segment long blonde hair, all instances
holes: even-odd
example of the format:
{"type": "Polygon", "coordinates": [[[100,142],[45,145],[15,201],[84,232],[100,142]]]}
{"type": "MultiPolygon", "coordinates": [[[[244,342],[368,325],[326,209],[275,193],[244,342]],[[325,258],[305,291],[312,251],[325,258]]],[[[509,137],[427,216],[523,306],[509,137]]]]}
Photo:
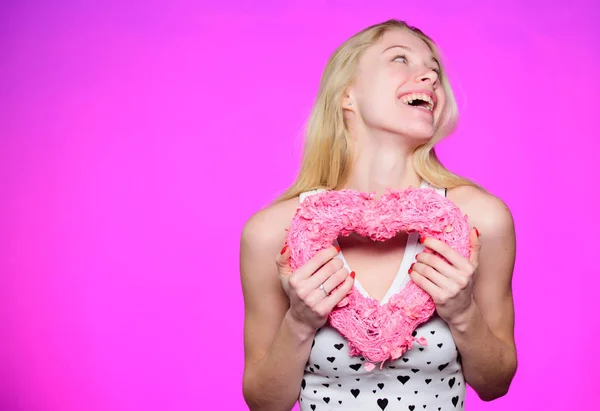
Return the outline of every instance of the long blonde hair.
{"type": "MultiPolygon", "coordinates": [[[[441,65],[441,59],[435,43],[419,29],[398,20],[389,20],[366,28],[351,37],[337,48],[328,61],[320,82],[317,98],[309,117],[306,128],[305,141],[300,171],[294,183],[274,201],[278,202],[293,198],[303,192],[319,188],[338,189],[348,180],[352,157],[351,138],[344,120],[342,108],[342,100],[345,90],[353,80],[360,57],[367,48],[378,41],[387,31],[395,29],[407,29],[420,38],[427,44],[441,65]]],[[[433,185],[442,188],[451,188],[461,185],[481,186],[450,171],[443,166],[436,155],[434,145],[452,132],[457,122],[458,112],[455,98],[442,66],[439,81],[446,93],[446,103],[433,138],[425,144],[416,148],[413,154],[413,166],[419,176],[433,185]]]]}

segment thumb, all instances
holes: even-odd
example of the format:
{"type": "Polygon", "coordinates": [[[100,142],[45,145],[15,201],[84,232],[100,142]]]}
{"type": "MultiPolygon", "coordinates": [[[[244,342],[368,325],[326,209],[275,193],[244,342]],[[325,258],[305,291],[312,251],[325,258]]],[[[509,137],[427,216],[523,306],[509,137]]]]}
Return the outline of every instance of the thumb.
{"type": "Polygon", "coordinates": [[[479,239],[480,234],[476,227],[473,227],[470,232],[470,256],[469,260],[476,268],[478,265],[478,261],[480,249],[481,247],[481,243],[479,239]]]}
{"type": "Polygon", "coordinates": [[[289,247],[286,243],[276,258],[276,263],[278,267],[280,276],[287,276],[291,275],[292,271],[289,263],[291,252],[289,247]]]}

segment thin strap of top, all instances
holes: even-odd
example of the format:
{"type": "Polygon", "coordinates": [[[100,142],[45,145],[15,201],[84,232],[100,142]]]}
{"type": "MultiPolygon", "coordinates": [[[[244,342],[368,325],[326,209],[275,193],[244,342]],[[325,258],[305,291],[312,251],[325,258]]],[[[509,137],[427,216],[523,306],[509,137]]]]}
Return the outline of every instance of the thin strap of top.
{"type": "MultiPolygon", "coordinates": [[[[441,188],[435,187],[428,182],[424,180],[422,180],[421,188],[429,187],[434,189],[441,195],[445,197],[447,197],[447,189],[445,188],[441,188]]],[[[310,190],[311,191],[302,192],[299,196],[299,201],[301,204],[303,200],[308,196],[324,191],[327,189],[321,188],[318,189],[310,190]]]]}
{"type": "Polygon", "coordinates": [[[326,189],[322,188],[318,189],[312,190],[309,191],[303,192],[299,195],[299,202],[302,203],[304,199],[308,196],[315,194],[322,191],[326,191],[326,189]]]}

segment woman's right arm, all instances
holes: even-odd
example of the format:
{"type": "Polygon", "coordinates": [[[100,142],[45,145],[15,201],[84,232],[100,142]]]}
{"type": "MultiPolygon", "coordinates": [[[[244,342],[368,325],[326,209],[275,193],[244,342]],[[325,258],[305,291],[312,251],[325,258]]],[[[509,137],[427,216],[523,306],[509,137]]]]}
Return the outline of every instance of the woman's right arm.
{"type": "Polygon", "coordinates": [[[288,411],[293,407],[298,397],[305,366],[307,362],[316,330],[326,322],[329,311],[349,292],[353,282],[339,259],[333,258],[337,253],[333,246],[321,251],[293,274],[288,266],[289,250],[281,254],[281,248],[285,241],[287,227],[297,207],[297,199],[293,199],[260,211],[247,221],[242,234],[240,252],[240,268],[245,307],[245,325],[244,330],[245,364],[243,383],[243,393],[250,410],[288,411]],[[343,284],[327,297],[317,286],[327,280],[331,291],[339,284],[343,284]]]}

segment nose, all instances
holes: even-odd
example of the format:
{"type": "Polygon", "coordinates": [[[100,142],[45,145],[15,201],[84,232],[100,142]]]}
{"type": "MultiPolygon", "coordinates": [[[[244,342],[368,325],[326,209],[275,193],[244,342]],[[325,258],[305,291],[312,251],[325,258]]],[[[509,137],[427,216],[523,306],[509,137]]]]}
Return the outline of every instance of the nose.
{"type": "Polygon", "coordinates": [[[420,83],[422,82],[426,82],[434,84],[436,84],[438,80],[438,74],[433,70],[429,68],[424,68],[424,69],[416,78],[416,82],[420,83]]]}

